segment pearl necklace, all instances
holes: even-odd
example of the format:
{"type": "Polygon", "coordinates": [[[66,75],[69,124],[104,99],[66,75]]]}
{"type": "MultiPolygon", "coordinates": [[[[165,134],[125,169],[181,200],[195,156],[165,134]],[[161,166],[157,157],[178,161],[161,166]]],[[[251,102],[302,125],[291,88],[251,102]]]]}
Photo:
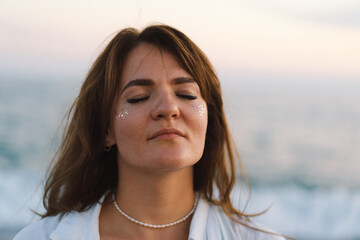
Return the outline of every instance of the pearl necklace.
{"type": "Polygon", "coordinates": [[[195,199],[194,205],[190,212],[182,218],[176,221],[166,224],[157,225],[153,224],[145,223],[135,219],[129,216],[124,212],[120,209],[116,201],[115,194],[114,192],[113,197],[113,202],[115,207],[121,215],[122,215],[129,220],[135,223],[145,227],[153,228],[157,229],[161,228],[165,228],[170,227],[185,221],[186,220],[193,214],[197,206],[199,198],[197,195],[195,199]]]}

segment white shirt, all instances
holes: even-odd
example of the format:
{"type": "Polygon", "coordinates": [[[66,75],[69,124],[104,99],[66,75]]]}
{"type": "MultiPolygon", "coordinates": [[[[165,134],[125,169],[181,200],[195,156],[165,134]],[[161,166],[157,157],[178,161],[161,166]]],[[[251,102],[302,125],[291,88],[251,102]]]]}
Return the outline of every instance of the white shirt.
{"type": "MultiPolygon", "coordinates": [[[[26,227],[15,236],[14,240],[100,240],[99,231],[99,218],[103,197],[100,202],[96,204],[88,210],[80,213],[75,211],[71,212],[60,219],[60,216],[47,217],[26,227]]],[[[189,240],[230,240],[234,239],[245,240],[251,239],[262,240],[282,240],[285,238],[257,231],[241,225],[231,220],[219,207],[209,203],[206,199],[200,197],[198,205],[192,219],[190,227],[189,240]]],[[[272,231],[267,228],[253,223],[251,225],[265,230],[272,231]]]]}

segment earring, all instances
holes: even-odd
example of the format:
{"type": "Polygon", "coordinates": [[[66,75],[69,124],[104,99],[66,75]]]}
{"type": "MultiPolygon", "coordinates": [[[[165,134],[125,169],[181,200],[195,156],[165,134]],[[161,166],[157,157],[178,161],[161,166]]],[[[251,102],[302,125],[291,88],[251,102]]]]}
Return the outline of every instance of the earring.
{"type": "Polygon", "coordinates": [[[109,152],[110,151],[112,146],[104,146],[104,151],[109,152]]]}

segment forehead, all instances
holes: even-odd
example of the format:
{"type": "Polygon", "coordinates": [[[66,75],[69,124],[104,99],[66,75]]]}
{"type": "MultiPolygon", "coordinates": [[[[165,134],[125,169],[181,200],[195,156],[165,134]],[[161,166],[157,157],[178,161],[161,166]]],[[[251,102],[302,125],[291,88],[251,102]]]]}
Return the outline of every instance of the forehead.
{"type": "Polygon", "coordinates": [[[156,80],[165,76],[170,79],[175,78],[180,76],[184,76],[191,77],[178,63],[173,55],[167,51],[159,48],[159,47],[146,43],[142,43],[137,47],[130,52],[127,57],[121,75],[121,86],[132,80],[138,78],[148,78],[156,80]]]}

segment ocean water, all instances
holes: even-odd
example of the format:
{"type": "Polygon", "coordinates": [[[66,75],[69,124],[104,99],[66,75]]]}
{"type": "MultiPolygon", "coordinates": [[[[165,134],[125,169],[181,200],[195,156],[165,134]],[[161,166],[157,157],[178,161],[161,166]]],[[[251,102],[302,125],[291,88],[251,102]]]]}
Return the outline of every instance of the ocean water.
{"type": "MultiPolygon", "coordinates": [[[[223,81],[225,109],[231,127],[231,131],[252,185],[252,194],[246,211],[250,213],[258,212],[270,207],[267,213],[257,217],[255,221],[268,226],[281,233],[300,239],[360,239],[360,146],[360,82],[302,81],[258,81],[227,79],[223,81]]],[[[0,79],[0,239],[10,239],[20,228],[39,218],[29,210],[42,211],[41,201],[42,185],[47,166],[59,142],[60,131],[58,127],[66,111],[79,90],[80,82],[39,80],[28,81],[13,79],[0,79]]],[[[243,207],[244,199],[238,200],[236,193],[233,199],[243,207]]]]}

